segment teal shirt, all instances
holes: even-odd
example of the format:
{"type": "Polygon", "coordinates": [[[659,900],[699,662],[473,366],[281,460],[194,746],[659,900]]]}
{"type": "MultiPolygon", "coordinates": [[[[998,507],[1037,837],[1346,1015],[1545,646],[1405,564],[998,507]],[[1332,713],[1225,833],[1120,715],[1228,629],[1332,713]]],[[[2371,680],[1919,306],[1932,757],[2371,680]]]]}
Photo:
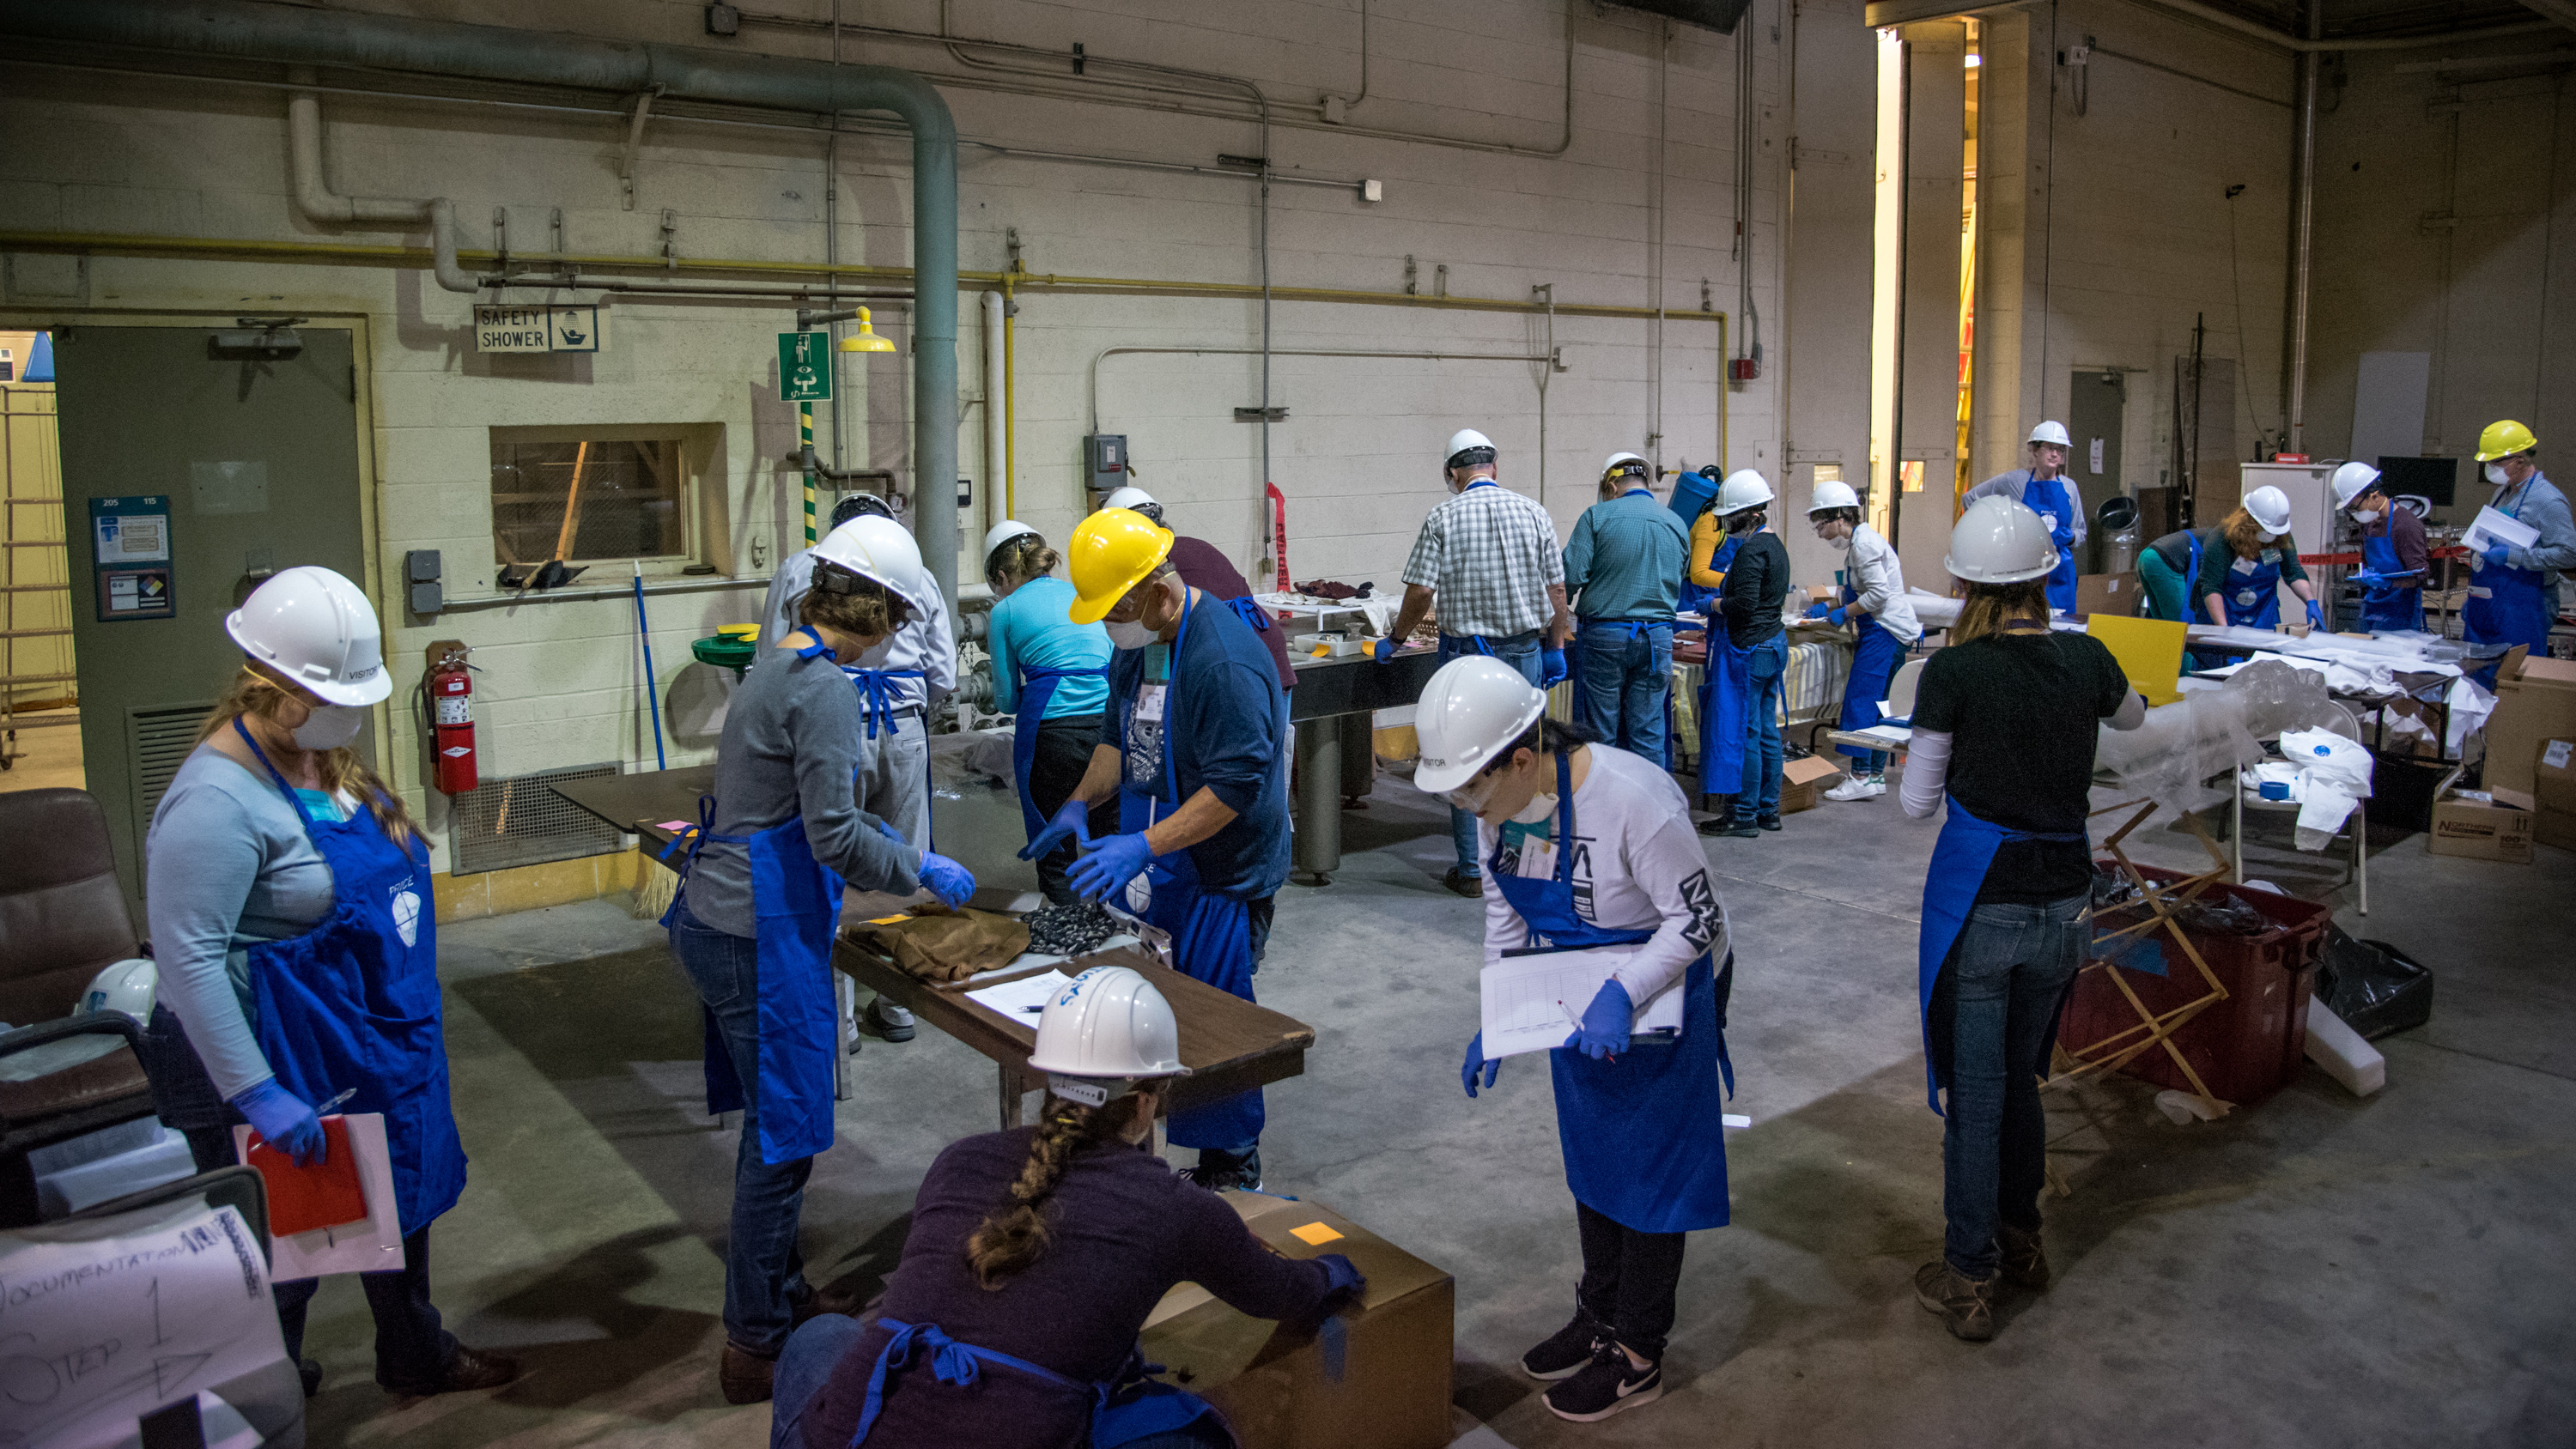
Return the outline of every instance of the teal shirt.
{"type": "Polygon", "coordinates": [[[1690,547],[1687,525],[1646,490],[1638,489],[1589,507],[1579,519],[1563,552],[1567,590],[1575,596],[1575,612],[1586,621],[1673,619],[1690,547]]]}
{"type": "MultiPolygon", "coordinates": [[[[1106,668],[1114,651],[1102,624],[1076,625],[1068,616],[1077,594],[1067,581],[1045,576],[1022,585],[991,609],[988,642],[992,654],[996,713],[1013,713],[1021,687],[1020,672],[1030,670],[1106,668]]],[[[1060,678],[1043,716],[1049,719],[1094,715],[1103,711],[1109,690],[1104,676],[1060,678]]]]}

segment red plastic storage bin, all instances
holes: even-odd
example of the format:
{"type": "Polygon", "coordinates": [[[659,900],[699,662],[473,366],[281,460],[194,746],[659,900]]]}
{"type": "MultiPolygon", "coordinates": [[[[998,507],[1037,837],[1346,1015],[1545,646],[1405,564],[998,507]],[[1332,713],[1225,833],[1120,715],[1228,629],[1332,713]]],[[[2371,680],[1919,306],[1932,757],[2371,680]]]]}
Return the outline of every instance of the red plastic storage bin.
{"type": "MultiPolygon", "coordinates": [[[[2248,903],[2274,923],[2270,930],[2251,936],[2186,929],[2195,947],[2229,993],[2175,1031],[2172,1041],[2216,1098],[2245,1107],[2259,1103],[2291,1082],[2302,1071],[2306,1016],[2331,917],[2327,907],[2264,891],[2213,883],[2197,899],[2228,897],[2248,903]]],[[[2151,1011],[2161,1015],[2206,994],[2208,985],[2163,925],[2144,935],[2164,958],[2165,976],[2114,965],[2079,974],[2060,1025],[2059,1044],[2078,1052],[2138,1024],[2140,1018],[2108,976],[2115,969],[2151,1011]]],[[[2191,1084],[2160,1044],[2131,1058],[2120,1070],[2161,1087],[2190,1092],[2191,1084]]],[[[2132,910],[2104,912],[2092,922],[2097,936],[2138,919],[2132,910]]],[[[2143,876],[2162,885],[2186,878],[2182,872],[2140,866],[2143,876]]],[[[2131,936],[2110,949],[2133,950],[2131,936]]]]}

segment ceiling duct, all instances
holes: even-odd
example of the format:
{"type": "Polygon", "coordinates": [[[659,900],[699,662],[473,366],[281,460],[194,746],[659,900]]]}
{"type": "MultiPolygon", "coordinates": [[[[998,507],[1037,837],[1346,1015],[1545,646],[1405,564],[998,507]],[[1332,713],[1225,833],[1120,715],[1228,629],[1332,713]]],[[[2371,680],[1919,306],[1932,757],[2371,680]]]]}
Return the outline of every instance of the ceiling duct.
{"type": "Polygon", "coordinates": [[[1638,10],[1731,35],[1748,7],[1751,0],[1614,0],[1614,8],[1638,10]]]}

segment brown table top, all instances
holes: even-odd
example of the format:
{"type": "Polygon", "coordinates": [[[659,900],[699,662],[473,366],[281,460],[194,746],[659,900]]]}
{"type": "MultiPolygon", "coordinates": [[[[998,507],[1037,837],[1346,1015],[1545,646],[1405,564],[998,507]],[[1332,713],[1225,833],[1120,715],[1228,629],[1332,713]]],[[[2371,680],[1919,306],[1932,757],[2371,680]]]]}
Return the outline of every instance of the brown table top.
{"type": "Polygon", "coordinates": [[[967,992],[1056,969],[1073,973],[1100,964],[1132,965],[1162,993],[1173,1009],[1178,1029],[1178,1055],[1191,1074],[1175,1080],[1169,1099],[1172,1108],[1199,1105],[1303,1073],[1303,1056],[1316,1037],[1312,1027],[1160,965],[1148,950],[1122,947],[1077,958],[1063,967],[1033,966],[957,983],[927,983],[844,936],[835,944],[834,965],[926,1022],[1038,1085],[1025,1063],[1036,1042],[1035,1017],[1011,1019],[971,999],[967,992]]]}
{"type": "MultiPolygon", "coordinates": [[[[576,806],[620,830],[644,836],[646,857],[655,859],[677,833],[658,828],[662,822],[681,821],[694,825],[698,821],[699,797],[713,790],[715,767],[712,763],[675,769],[564,781],[550,785],[553,791],[576,806]]],[[[677,867],[677,854],[668,864],[677,867]]]]}

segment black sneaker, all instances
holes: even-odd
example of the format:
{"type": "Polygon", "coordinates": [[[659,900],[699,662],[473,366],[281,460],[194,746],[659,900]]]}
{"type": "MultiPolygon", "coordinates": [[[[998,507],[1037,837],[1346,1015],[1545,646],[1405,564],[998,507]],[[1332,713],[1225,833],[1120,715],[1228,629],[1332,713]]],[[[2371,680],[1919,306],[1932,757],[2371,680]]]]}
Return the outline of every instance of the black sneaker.
{"type": "Polygon", "coordinates": [[[1777,832],[1783,829],[1780,815],[1775,812],[1758,816],[1755,823],[1760,830],[1770,832],[1777,832]]]}
{"type": "Polygon", "coordinates": [[[1730,818],[1705,822],[1698,827],[1698,834],[1708,837],[1755,839],[1762,833],[1752,820],[1743,818],[1730,818]]]}
{"type": "Polygon", "coordinates": [[[1543,1399],[1550,1411],[1562,1419],[1578,1422],[1594,1422],[1657,1399],[1662,1391],[1660,1360],[1636,1369],[1616,1341],[1605,1339],[1585,1366],[1569,1378],[1544,1392],[1543,1399]]]}
{"type": "Polygon", "coordinates": [[[1202,1149],[1196,1164],[1180,1171],[1180,1176],[1211,1191],[1237,1190],[1260,1191],[1262,1186],[1260,1154],[1257,1146],[1241,1156],[1216,1150],[1202,1149]]]}
{"type": "Polygon", "coordinates": [[[1444,888],[1463,897],[1478,898],[1482,892],[1481,875],[1471,875],[1454,866],[1446,872],[1442,882],[1444,888]]]}
{"type": "Polygon", "coordinates": [[[1521,1370],[1534,1379],[1550,1382],[1571,1377],[1591,1361],[1596,1351],[1609,1337],[1609,1328],[1578,1304],[1577,1311],[1571,1320],[1553,1336],[1525,1353],[1518,1362],[1521,1370]]]}

